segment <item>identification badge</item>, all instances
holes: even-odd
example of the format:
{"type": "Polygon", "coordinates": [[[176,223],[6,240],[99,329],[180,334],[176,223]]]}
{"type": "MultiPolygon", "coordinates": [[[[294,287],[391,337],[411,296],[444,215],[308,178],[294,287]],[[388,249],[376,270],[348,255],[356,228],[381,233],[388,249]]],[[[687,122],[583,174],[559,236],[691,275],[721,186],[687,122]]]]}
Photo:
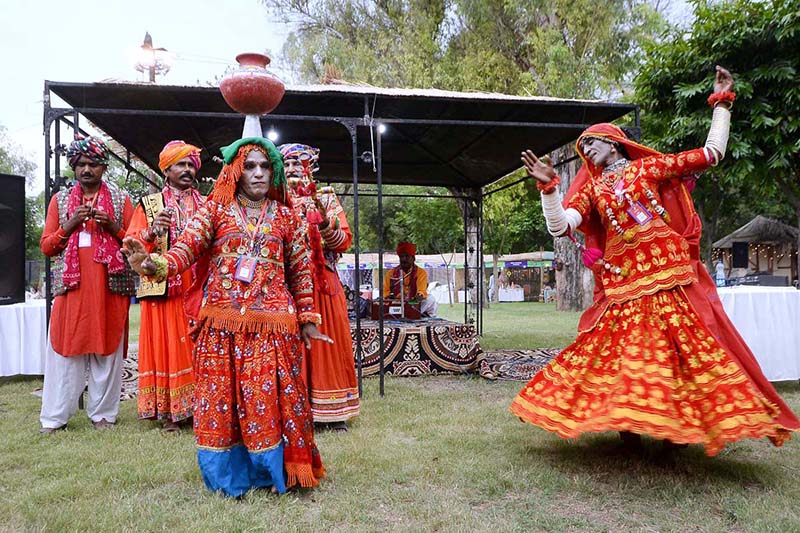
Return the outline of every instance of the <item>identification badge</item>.
{"type": "Polygon", "coordinates": [[[256,262],[257,262],[255,258],[247,256],[242,256],[239,260],[234,277],[238,280],[249,284],[253,279],[255,271],[256,262]]]}
{"type": "Polygon", "coordinates": [[[627,210],[628,214],[640,225],[644,225],[654,217],[646,208],[642,203],[637,201],[630,204],[627,210]]]}
{"type": "Polygon", "coordinates": [[[79,233],[78,247],[81,248],[91,247],[91,233],[85,230],[84,230],[79,233]]]}

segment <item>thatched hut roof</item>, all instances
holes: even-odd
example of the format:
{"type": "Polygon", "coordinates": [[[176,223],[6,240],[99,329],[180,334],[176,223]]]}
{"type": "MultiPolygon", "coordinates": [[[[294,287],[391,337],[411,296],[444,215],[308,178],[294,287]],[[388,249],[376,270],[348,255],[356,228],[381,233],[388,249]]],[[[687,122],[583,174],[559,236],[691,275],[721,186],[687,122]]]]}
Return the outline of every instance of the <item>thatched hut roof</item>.
{"type": "Polygon", "coordinates": [[[774,244],[780,244],[790,242],[797,242],[800,230],[776,220],[759,215],[743,226],[726,236],[713,243],[713,248],[732,248],[733,242],[740,242],[774,244]]]}

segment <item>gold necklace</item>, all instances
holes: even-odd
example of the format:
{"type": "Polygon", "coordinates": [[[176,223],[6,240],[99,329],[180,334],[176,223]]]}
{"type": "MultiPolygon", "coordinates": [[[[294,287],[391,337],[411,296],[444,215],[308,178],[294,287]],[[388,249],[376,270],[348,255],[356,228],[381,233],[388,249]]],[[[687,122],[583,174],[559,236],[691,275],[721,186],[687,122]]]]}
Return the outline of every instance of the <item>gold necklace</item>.
{"type": "Polygon", "coordinates": [[[238,199],[240,203],[244,208],[249,209],[256,209],[260,210],[264,205],[265,199],[257,200],[252,200],[248,198],[243,195],[239,194],[238,199]]]}

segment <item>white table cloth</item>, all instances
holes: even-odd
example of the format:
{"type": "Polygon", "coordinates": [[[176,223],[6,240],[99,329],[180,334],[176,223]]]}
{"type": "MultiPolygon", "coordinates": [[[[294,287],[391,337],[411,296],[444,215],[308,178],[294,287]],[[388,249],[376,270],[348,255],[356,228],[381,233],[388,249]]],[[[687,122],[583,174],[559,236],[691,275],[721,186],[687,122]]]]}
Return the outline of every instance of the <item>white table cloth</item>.
{"type": "Polygon", "coordinates": [[[514,288],[500,288],[498,294],[498,300],[501,302],[520,302],[524,301],[524,291],[522,287],[516,287],[514,288]]]}
{"type": "Polygon", "coordinates": [[[45,300],[41,299],[18,304],[0,306],[0,376],[9,376],[21,374],[36,375],[43,375],[45,366],[45,353],[47,338],[45,300]]]}
{"type": "Polygon", "coordinates": [[[768,380],[775,381],[800,379],[800,291],[790,287],[738,286],[718,289],[719,296],[727,314],[754,354],[768,380]]]}

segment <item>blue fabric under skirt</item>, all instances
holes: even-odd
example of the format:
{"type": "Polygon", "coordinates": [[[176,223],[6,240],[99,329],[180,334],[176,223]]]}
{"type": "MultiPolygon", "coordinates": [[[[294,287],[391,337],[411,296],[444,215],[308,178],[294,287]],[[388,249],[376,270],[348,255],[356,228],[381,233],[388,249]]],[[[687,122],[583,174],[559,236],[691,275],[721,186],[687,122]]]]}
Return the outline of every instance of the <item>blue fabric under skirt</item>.
{"type": "Polygon", "coordinates": [[[228,496],[237,497],[242,495],[252,488],[274,487],[281,494],[286,492],[286,476],[284,470],[284,450],[282,441],[277,447],[266,451],[256,452],[250,452],[244,445],[240,444],[228,449],[219,451],[204,449],[198,449],[198,461],[203,480],[207,488],[214,492],[220,491],[228,496]]]}

